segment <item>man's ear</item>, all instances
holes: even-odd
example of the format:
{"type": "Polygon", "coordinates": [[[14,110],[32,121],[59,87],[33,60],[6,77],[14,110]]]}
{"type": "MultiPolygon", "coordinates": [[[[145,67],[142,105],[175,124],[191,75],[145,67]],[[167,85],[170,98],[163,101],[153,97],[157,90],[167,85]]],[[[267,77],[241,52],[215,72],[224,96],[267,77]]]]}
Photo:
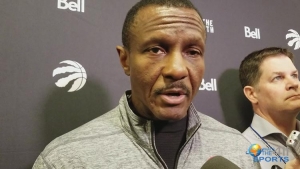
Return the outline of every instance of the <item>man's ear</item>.
{"type": "Polygon", "coordinates": [[[252,104],[256,104],[258,102],[257,97],[256,91],[254,87],[250,86],[245,86],[243,90],[244,93],[247,98],[252,104]]]}
{"type": "Polygon", "coordinates": [[[124,73],[129,76],[130,76],[130,70],[129,61],[130,57],[129,59],[129,54],[125,48],[126,47],[121,46],[117,46],[116,49],[119,55],[120,62],[122,67],[123,67],[124,73]]]}

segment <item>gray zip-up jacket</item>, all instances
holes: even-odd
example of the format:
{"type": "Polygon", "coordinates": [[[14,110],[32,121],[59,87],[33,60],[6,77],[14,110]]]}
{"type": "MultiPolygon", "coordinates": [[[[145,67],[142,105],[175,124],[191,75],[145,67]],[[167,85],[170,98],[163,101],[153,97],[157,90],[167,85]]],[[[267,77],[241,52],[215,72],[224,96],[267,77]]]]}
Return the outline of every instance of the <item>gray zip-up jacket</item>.
{"type": "MultiPolygon", "coordinates": [[[[142,169],[158,169],[167,168],[165,164],[159,155],[156,150],[153,136],[155,135],[152,121],[144,119],[134,114],[130,108],[125,93],[120,100],[119,105],[115,108],[107,113],[85,124],[84,125],[57,138],[50,143],[38,157],[33,167],[34,169],[55,168],[66,168],[105,169],[109,168],[116,169],[133,169],[137,168],[142,169]]],[[[236,130],[226,126],[208,116],[196,111],[195,107],[191,105],[188,112],[189,116],[187,138],[185,143],[180,151],[176,161],[176,168],[181,169],[198,169],[210,158],[218,155],[223,156],[243,169],[250,169],[255,168],[252,157],[246,153],[250,143],[236,130]]]]}

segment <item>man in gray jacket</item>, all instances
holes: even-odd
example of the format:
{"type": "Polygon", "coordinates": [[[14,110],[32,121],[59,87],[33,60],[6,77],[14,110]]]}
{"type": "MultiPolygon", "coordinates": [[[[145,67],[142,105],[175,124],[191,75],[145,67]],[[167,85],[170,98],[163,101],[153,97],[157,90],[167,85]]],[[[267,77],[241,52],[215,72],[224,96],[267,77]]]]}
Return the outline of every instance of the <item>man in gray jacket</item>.
{"type": "Polygon", "coordinates": [[[192,101],[199,89],[205,69],[204,58],[206,35],[206,31],[200,14],[189,0],[142,0],[130,9],[127,15],[123,26],[122,37],[123,46],[117,46],[120,61],[125,74],[129,76],[131,83],[131,90],[127,91],[121,98],[118,106],[107,113],[68,133],[53,140],[38,157],[33,168],[139,168],[147,169],[170,168],[193,169],[200,168],[206,161],[215,156],[223,156],[241,168],[250,169],[255,167],[252,159],[246,152],[250,144],[237,130],[228,127],[197,111],[193,105],[192,101]]]}

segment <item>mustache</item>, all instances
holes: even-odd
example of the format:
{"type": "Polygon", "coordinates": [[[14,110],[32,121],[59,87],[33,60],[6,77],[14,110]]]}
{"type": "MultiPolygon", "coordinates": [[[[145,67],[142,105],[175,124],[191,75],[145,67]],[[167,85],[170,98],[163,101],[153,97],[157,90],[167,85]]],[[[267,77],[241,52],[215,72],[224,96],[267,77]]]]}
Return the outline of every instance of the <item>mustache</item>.
{"type": "Polygon", "coordinates": [[[177,88],[175,89],[180,89],[184,91],[187,94],[185,95],[190,95],[191,92],[187,86],[182,82],[176,82],[172,83],[167,85],[167,86],[160,88],[154,90],[154,94],[157,95],[161,94],[162,93],[167,90],[177,88]]]}

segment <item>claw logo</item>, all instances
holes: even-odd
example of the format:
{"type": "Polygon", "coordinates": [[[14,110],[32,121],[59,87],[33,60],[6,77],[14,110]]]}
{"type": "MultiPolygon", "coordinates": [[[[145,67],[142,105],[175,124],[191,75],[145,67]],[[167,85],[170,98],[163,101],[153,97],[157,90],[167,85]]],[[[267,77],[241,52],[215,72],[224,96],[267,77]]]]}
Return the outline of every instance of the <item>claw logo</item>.
{"type": "Polygon", "coordinates": [[[288,46],[293,47],[291,46],[295,45],[294,48],[294,50],[296,50],[300,48],[300,35],[295,30],[291,29],[288,30],[289,32],[290,33],[286,34],[286,39],[292,38],[291,39],[288,43],[288,46]]]}
{"type": "Polygon", "coordinates": [[[63,63],[70,65],[70,66],[59,67],[53,70],[53,77],[56,75],[66,73],[70,73],[70,75],[66,77],[60,79],[55,83],[57,87],[64,87],[70,82],[74,80],[72,87],[68,90],[68,92],[72,92],[80,90],[85,84],[87,79],[87,75],[85,70],[82,65],[75,61],[67,60],[60,62],[60,64],[63,63]]]}

